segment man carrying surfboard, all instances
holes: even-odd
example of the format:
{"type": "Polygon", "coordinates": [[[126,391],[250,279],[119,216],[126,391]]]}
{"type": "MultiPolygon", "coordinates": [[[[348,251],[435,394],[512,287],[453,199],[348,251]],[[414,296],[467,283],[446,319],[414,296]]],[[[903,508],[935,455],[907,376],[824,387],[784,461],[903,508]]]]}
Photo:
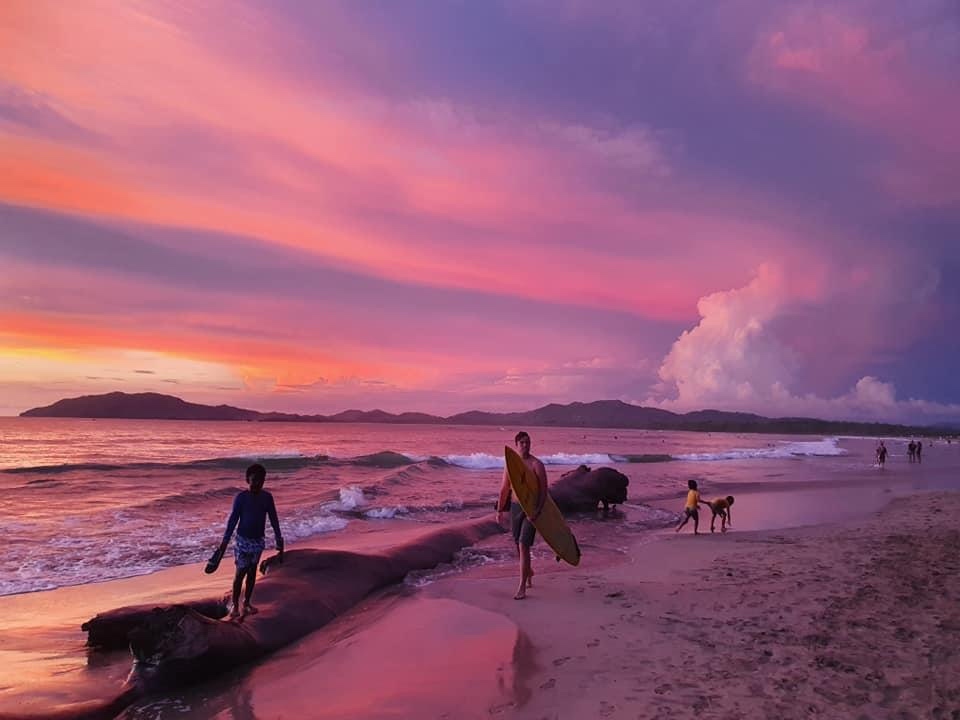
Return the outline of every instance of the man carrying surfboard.
{"type": "Polygon", "coordinates": [[[511,503],[511,486],[508,469],[505,469],[497,506],[497,521],[502,524],[503,513],[509,508],[511,515],[511,528],[513,539],[517,545],[521,574],[520,583],[514,599],[523,599],[526,595],[526,589],[532,585],[531,547],[535,538],[536,530],[534,524],[543,509],[547,499],[547,477],[543,463],[531,453],[531,440],[528,432],[520,431],[515,437],[515,443],[524,464],[537,479],[537,490],[533,513],[528,516],[519,502],[511,503]]]}

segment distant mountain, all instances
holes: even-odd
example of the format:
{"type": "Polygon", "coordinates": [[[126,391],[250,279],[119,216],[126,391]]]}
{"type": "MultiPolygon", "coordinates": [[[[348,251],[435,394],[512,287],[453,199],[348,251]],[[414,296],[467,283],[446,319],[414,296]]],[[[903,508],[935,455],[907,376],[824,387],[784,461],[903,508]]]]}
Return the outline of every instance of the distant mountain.
{"type": "Polygon", "coordinates": [[[20,413],[25,417],[57,417],[147,419],[204,420],[255,420],[261,417],[262,413],[226,405],[212,406],[190,403],[177,397],[156,393],[127,394],[120,391],[104,394],[64,399],[46,407],[36,408],[20,413]]]}
{"type": "Polygon", "coordinates": [[[330,422],[353,423],[392,423],[415,424],[431,424],[442,422],[443,418],[423,413],[407,412],[396,415],[377,409],[370,411],[348,410],[325,418],[330,422]]]}
{"type": "Polygon", "coordinates": [[[895,424],[821,420],[812,418],[767,418],[756,414],[706,409],[682,414],[610,400],[586,403],[576,402],[564,405],[554,403],[526,412],[500,413],[469,411],[446,417],[413,412],[394,414],[380,410],[365,411],[349,410],[330,416],[283,413],[266,413],[224,405],[212,406],[190,403],[176,397],[155,393],[112,393],[64,399],[46,407],[36,408],[20,413],[25,417],[57,417],[191,420],[235,420],[269,422],[312,422],[489,425],[517,427],[574,427],[800,434],[851,434],[877,436],[957,433],[957,429],[908,426],[895,424]]]}

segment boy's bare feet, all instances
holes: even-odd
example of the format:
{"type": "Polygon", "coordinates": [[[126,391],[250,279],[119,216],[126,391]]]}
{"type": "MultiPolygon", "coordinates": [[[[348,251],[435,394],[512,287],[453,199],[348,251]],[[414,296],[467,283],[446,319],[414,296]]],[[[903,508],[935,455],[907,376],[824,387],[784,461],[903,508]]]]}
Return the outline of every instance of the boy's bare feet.
{"type": "Polygon", "coordinates": [[[244,615],[254,615],[259,612],[256,607],[249,604],[245,604],[243,612],[244,615]]]}
{"type": "Polygon", "coordinates": [[[531,570],[529,575],[527,578],[526,583],[526,587],[528,588],[532,588],[532,578],[534,574],[532,570],[531,570]]]}
{"type": "Polygon", "coordinates": [[[520,589],[514,596],[515,601],[516,600],[520,600],[525,599],[526,595],[524,589],[520,589]]]}
{"type": "Polygon", "coordinates": [[[227,617],[230,620],[234,620],[240,617],[240,611],[237,606],[233,606],[230,612],[227,617]]]}

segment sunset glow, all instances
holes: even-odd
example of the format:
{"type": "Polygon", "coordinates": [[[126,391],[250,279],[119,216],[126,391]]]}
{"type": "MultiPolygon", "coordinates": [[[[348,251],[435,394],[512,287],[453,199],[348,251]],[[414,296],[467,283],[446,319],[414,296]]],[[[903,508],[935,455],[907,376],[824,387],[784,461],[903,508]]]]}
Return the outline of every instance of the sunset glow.
{"type": "Polygon", "coordinates": [[[305,413],[378,408],[447,414],[469,409],[524,410],[549,402],[614,399],[679,411],[704,408],[927,423],[960,421],[960,339],[960,134],[960,16],[947,0],[900,3],[771,3],[758,0],[710,9],[645,3],[318,3],[21,2],[0,5],[0,414],[12,414],[65,397],[117,390],[166,392],[191,401],[305,413]]]}

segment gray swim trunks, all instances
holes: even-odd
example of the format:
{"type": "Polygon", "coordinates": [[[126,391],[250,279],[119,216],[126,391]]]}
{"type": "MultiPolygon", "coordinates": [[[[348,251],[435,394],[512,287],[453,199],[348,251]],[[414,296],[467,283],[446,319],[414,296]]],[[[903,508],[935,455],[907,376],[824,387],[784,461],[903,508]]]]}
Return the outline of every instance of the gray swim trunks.
{"type": "Polygon", "coordinates": [[[511,530],[515,542],[530,547],[534,542],[536,531],[535,527],[524,512],[519,503],[515,502],[511,506],[511,530]]]}

